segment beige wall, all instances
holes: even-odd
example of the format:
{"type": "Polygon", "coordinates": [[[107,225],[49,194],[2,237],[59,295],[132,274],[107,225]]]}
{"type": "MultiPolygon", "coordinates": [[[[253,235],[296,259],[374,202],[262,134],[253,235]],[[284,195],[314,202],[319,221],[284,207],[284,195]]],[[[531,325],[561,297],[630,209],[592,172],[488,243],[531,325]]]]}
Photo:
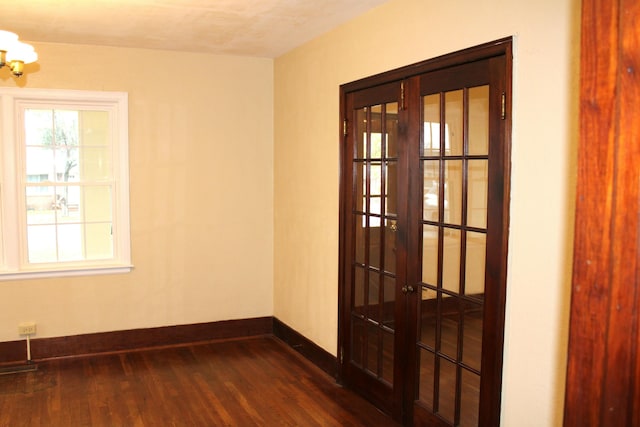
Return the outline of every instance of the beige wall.
{"type": "MultiPolygon", "coordinates": [[[[0,282],[0,341],[17,340],[17,323],[32,320],[38,323],[38,337],[64,336],[85,333],[255,317],[272,315],[273,267],[273,60],[267,59],[100,47],[37,44],[39,71],[25,75],[17,84],[24,87],[124,91],[129,93],[131,226],[133,270],[130,274],[0,282]]],[[[3,70],[0,86],[16,86],[15,80],[6,77],[3,70]]]]}
{"type": "Polygon", "coordinates": [[[274,315],[335,355],[337,344],[337,326],[339,135],[339,85],[350,81],[507,36],[514,36],[512,187],[502,417],[503,426],[549,426],[561,424],[568,320],[576,141],[579,16],[579,0],[504,1],[500,0],[477,1],[394,0],[275,60],[275,216],[274,315]]]}

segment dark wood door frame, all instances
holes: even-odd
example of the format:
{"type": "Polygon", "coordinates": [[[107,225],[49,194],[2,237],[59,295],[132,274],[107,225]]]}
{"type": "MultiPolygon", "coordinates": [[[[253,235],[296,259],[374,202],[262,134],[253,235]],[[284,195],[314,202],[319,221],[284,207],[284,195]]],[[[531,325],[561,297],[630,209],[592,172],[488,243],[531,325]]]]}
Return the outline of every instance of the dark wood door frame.
{"type": "Polygon", "coordinates": [[[580,142],[578,156],[578,179],[570,329],[564,426],[640,426],[640,356],[638,352],[640,295],[638,291],[640,262],[640,67],[638,27],[640,20],[640,3],[636,0],[582,0],[582,21],[580,104],[580,142]]]}

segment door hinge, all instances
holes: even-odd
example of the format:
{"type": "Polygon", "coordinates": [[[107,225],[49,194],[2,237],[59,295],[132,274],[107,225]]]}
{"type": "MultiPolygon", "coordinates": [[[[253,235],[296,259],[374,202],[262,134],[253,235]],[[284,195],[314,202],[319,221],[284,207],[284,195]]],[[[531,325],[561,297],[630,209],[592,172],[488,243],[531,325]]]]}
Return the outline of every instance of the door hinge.
{"type": "Polygon", "coordinates": [[[405,108],[405,94],[404,81],[401,82],[400,91],[400,110],[404,110],[405,108]]]}
{"type": "Polygon", "coordinates": [[[347,136],[348,134],[348,130],[347,121],[345,118],[343,121],[343,136],[347,136]]]}
{"type": "Polygon", "coordinates": [[[339,358],[340,360],[340,364],[344,363],[343,362],[344,356],[344,348],[342,347],[341,346],[339,358]]]}
{"type": "Polygon", "coordinates": [[[501,99],[501,119],[504,120],[506,119],[506,96],[505,92],[502,92],[501,99]]]}

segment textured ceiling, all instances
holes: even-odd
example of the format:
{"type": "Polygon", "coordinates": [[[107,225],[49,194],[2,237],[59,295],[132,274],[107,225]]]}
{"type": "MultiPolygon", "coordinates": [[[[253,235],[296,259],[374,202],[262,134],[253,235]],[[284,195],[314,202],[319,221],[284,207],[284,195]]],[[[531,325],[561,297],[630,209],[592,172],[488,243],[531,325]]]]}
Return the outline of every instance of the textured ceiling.
{"type": "Polygon", "coordinates": [[[0,5],[0,28],[18,33],[21,40],[81,44],[192,51],[265,57],[276,57],[301,44],[383,3],[388,0],[1,0],[0,5]]]}

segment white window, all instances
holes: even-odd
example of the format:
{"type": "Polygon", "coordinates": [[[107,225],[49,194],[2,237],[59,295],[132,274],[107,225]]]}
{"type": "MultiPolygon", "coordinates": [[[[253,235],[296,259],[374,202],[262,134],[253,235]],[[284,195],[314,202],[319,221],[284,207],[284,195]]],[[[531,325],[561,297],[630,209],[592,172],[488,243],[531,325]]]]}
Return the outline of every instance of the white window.
{"type": "Polygon", "coordinates": [[[0,280],[22,278],[126,272],[131,270],[130,250],[128,173],[128,102],[126,93],[0,88],[0,274],[0,280]]]}

